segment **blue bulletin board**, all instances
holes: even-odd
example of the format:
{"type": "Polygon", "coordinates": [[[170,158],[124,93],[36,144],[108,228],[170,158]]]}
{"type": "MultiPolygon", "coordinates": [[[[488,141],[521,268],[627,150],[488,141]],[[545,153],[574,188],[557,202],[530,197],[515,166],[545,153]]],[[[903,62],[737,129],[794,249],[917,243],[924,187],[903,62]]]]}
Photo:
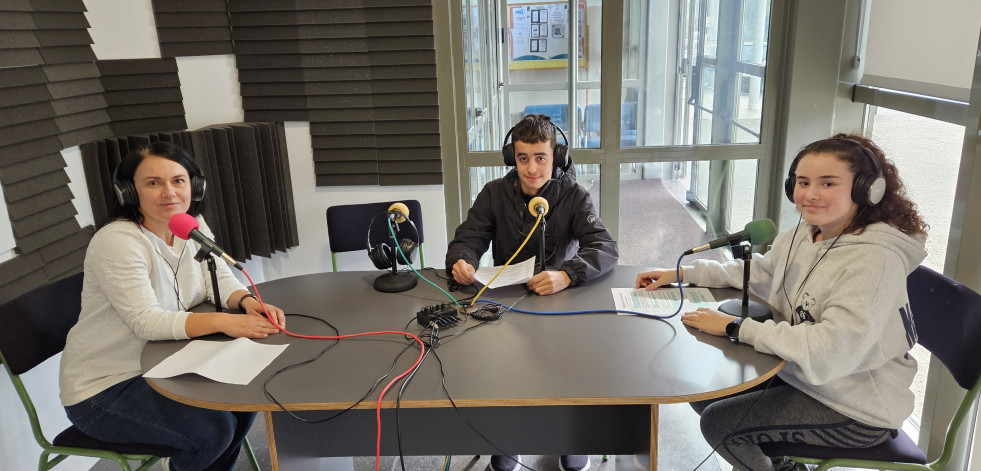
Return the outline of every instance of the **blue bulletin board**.
{"type": "MultiPolygon", "coordinates": [[[[508,12],[509,48],[510,52],[509,69],[530,69],[563,68],[568,67],[569,49],[569,2],[547,2],[516,5],[509,5],[508,12]]],[[[578,37],[578,65],[585,68],[587,55],[585,36],[585,5],[578,2],[578,18],[580,27],[578,37]]]]}

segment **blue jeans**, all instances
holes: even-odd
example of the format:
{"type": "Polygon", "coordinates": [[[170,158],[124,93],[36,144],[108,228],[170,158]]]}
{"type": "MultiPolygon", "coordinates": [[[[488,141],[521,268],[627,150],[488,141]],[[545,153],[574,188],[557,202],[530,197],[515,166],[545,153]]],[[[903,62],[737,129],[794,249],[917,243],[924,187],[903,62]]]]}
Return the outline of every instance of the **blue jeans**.
{"type": "Polygon", "coordinates": [[[225,471],[233,469],[243,440],[250,429],[256,414],[251,412],[233,412],[204,409],[183,404],[167,398],[153,390],[140,375],[117,384],[77,404],[65,407],[69,420],[84,433],[94,438],[113,443],[137,443],[162,445],[177,449],[178,453],[171,457],[170,468],[175,471],[225,471]]]}

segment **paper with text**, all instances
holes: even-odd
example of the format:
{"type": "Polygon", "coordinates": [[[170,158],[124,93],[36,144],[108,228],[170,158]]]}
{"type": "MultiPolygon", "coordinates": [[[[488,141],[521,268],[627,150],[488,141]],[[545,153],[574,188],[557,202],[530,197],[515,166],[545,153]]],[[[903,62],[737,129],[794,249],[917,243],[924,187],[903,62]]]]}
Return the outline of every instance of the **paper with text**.
{"type": "Polygon", "coordinates": [[[143,377],[154,378],[166,378],[188,373],[194,373],[218,382],[243,385],[250,383],[268,364],[286,349],[289,345],[270,345],[260,344],[243,337],[230,341],[216,341],[194,340],[145,373],[143,377]]]}
{"type": "MultiPolygon", "coordinates": [[[[492,289],[517,284],[526,283],[534,274],[536,256],[517,264],[508,265],[488,288],[492,289]]],[[[483,267],[478,269],[474,276],[480,283],[486,285],[500,269],[500,265],[493,267],[483,267]]]]}
{"type": "MultiPolygon", "coordinates": [[[[672,315],[679,307],[679,295],[677,287],[648,291],[643,288],[611,288],[615,304],[617,310],[625,310],[661,316],[672,315]]],[[[685,287],[684,292],[685,300],[683,312],[693,311],[700,307],[717,308],[718,304],[708,288],[698,287],[685,287]]],[[[624,313],[620,315],[630,315],[624,313]]]]}

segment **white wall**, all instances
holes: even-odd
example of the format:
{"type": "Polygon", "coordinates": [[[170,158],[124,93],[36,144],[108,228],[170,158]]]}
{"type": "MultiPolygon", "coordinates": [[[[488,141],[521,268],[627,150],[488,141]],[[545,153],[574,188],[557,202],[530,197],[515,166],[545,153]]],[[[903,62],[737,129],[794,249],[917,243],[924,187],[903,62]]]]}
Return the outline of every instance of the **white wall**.
{"type": "MultiPolygon", "coordinates": [[[[364,186],[358,187],[318,188],[315,183],[308,123],[293,122],[286,125],[288,147],[300,245],[284,253],[277,253],[268,259],[256,257],[244,265],[256,282],[331,270],[325,215],[326,208],[331,205],[406,199],[419,199],[423,209],[426,233],[425,254],[429,266],[442,267],[446,247],[445,214],[442,185],[391,187],[364,186]]],[[[234,56],[205,56],[177,59],[188,127],[194,129],[208,125],[243,120],[234,56]]],[[[98,59],[160,58],[150,0],[88,0],[86,16],[91,26],[89,31],[94,41],[93,49],[98,59]]],[[[22,407],[9,381],[0,380],[0,414],[4,424],[0,432],[0,470],[36,469],[40,449],[34,442],[22,407]]],[[[50,439],[69,424],[58,399],[58,365],[59,355],[24,376],[25,385],[33,396],[46,435],[50,439]]],[[[78,146],[63,151],[79,223],[82,227],[94,223],[78,146]]],[[[0,262],[12,258],[13,243],[5,205],[0,206],[0,234],[0,262]]],[[[364,251],[339,255],[339,268],[343,270],[374,270],[364,251]]],[[[68,471],[89,469],[95,460],[82,458],[69,458],[57,468],[68,471]]]]}

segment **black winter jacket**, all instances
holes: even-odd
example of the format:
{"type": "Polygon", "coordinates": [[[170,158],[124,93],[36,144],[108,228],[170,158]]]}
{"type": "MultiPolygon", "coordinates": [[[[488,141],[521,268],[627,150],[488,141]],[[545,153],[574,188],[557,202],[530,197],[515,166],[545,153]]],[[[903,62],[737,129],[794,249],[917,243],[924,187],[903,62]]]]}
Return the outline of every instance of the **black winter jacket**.
{"type": "MultiPolygon", "coordinates": [[[[569,275],[572,286],[583,285],[610,271],[617,264],[618,250],[616,242],[598,217],[588,192],[576,183],[574,167],[568,164],[567,170],[555,169],[552,177],[538,193],[549,202],[549,209],[545,217],[545,266],[558,267],[569,275]]],[[[536,219],[527,208],[528,197],[522,195],[517,169],[513,169],[502,178],[488,182],[478,195],[465,220],[457,229],[454,237],[448,246],[446,260],[447,273],[451,274],[453,265],[461,258],[476,268],[480,257],[492,243],[494,265],[503,265],[520,245],[534,225],[536,219]]],[[[541,236],[537,228],[535,233],[511,263],[518,263],[538,255],[541,236]]]]}

